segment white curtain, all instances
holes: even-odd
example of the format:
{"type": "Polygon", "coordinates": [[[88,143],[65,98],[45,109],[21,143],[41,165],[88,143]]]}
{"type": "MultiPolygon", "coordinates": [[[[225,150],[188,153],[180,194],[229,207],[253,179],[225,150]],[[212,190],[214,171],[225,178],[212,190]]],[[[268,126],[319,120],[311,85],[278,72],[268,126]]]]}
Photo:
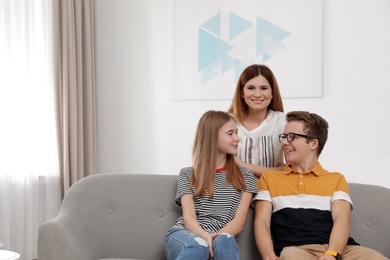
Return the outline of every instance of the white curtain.
{"type": "Polygon", "coordinates": [[[59,174],[56,130],[54,117],[52,63],[52,7],[51,0],[0,0],[0,243],[4,244],[4,249],[17,252],[21,255],[21,259],[37,259],[37,238],[39,225],[45,221],[55,217],[58,213],[60,202],[60,179],[59,174]]]}

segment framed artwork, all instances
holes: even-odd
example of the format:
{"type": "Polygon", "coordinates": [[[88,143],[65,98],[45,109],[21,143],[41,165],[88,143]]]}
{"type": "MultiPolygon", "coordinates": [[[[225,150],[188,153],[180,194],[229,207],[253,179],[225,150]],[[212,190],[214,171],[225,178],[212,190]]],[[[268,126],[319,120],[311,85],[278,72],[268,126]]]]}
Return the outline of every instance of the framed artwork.
{"type": "Polygon", "coordinates": [[[320,97],[322,93],[322,36],[323,4],[322,0],[245,0],[239,1],[227,0],[221,1],[199,0],[174,0],[173,23],[173,100],[216,100],[231,99],[240,74],[246,67],[252,64],[265,64],[273,71],[278,81],[283,98],[320,97]]]}

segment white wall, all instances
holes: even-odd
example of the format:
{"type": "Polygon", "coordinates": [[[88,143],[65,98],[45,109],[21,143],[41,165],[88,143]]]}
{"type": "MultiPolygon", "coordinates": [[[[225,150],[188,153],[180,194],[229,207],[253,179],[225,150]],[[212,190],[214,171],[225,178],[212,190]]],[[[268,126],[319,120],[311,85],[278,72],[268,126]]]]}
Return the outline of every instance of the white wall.
{"type": "MultiPolygon", "coordinates": [[[[179,168],[191,165],[191,148],[197,122],[200,116],[209,109],[227,110],[230,100],[210,101],[172,101],[172,53],[173,0],[97,0],[97,59],[99,172],[170,174],[178,174],[179,168]]],[[[350,182],[369,183],[390,187],[389,174],[387,168],[390,161],[390,138],[389,134],[390,120],[390,26],[390,0],[324,0],[323,85],[323,94],[322,98],[304,99],[284,99],[285,110],[307,110],[322,115],[330,124],[329,140],[320,158],[322,165],[329,170],[342,172],[350,182]]],[[[302,82],[306,76],[311,71],[302,71],[302,82]]]]}

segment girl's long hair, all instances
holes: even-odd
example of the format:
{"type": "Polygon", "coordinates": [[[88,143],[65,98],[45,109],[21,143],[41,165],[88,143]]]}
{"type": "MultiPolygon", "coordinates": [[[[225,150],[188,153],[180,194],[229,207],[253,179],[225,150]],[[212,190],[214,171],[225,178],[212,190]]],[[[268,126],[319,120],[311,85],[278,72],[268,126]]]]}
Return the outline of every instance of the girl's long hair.
{"type": "MultiPolygon", "coordinates": [[[[214,183],[215,179],[218,149],[218,141],[219,131],[222,126],[230,120],[235,120],[227,112],[210,110],[201,117],[198,124],[193,145],[193,171],[190,186],[195,188],[194,196],[208,196],[212,199],[214,196],[214,183]]],[[[235,160],[235,155],[231,154],[226,154],[226,165],[227,185],[232,184],[238,192],[246,189],[246,184],[242,173],[235,160]]]]}

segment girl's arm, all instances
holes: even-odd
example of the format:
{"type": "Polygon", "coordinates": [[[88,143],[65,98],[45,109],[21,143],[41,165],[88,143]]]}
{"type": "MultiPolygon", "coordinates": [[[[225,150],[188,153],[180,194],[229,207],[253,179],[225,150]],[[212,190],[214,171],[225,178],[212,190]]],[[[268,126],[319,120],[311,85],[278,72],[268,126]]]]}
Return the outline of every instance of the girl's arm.
{"type": "Polygon", "coordinates": [[[210,256],[213,257],[212,244],[213,240],[215,236],[205,231],[199,224],[197,220],[195,210],[195,206],[192,194],[186,194],[181,197],[181,201],[183,214],[184,223],[187,230],[197,235],[205,240],[209,246],[210,256]]]}
{"type": "Polygon", "coordinates": [[[244,192],[241,201],[233,218],[227,225],[220,230],[219,230],[218,234],[226,233],[235,236],[239,234],[242,230],[244,226],[252,197],[252,193],[246,192],[244,192]]]}
{"type": "Polygon", "coordinates": [[[181,197],[182,210],[183,212],[184,223],[187,230],[201,237],[207,241],[207,239],[210,235],[209,233],[202,229],[197,220],[195,210],[195,206],[192,194],[186,194],[181,197]]]}

